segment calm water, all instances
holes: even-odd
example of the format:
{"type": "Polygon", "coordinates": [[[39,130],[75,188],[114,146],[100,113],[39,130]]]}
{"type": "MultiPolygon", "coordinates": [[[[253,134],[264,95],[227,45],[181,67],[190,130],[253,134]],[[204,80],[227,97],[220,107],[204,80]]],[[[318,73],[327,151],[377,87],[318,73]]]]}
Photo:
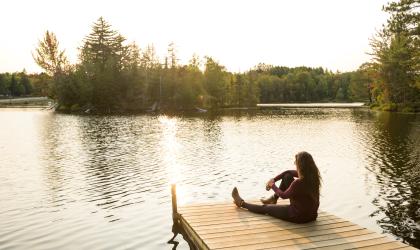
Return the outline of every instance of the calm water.
{"type": "MultiPolygon", "coordinates": [[[[294,154],[303,149],[313,154],[324,179],[321,201],[321,209],[331,212],[378,232],[383,232],[420,248],[420,116],[374,112],[361,109],[299,109],[244,112],[232,114],[185,116],[89,116],[67,115],[37,110],[0,109],[0,249],[170,249],[174,246],[166,243],[172,236],[170,184],[177,183],[179,203],[229,200],[232,187],[236,185],[244,198],[256,198],[270,195],[265,189],[265,181],[284,170],[293,168],[294,154]]],[[[178,235],[178,249],[188,249],[188,244],[178,235]]]]}

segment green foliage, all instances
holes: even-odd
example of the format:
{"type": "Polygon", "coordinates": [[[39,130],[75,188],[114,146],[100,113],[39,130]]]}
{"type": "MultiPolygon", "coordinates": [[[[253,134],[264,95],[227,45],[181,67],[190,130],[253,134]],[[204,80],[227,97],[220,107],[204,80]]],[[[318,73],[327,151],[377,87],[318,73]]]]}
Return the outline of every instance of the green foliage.
{"type": "Polygon", "coordinates": [[[204,87],[208,95],[208,104],[212,107],[221,107],[226,105],[226,90],[228,85],[229,79],[228,74],[225,69],[225,67],[221,65],[212,58],[210,57],[206,57],[205,69],[204,74],[204,87]]]}
{"type": "Polygon", "coordinates": [[[34,74],[29,77],[32,87],[32,95],[37,96],[51,96],[52,80],[52,78],[45,73],[40,73],[42,74],[34,74]]]}
{"type": "Polygon", "coordinates": [[[21,95],[20,90],[20,88],[18,88],[18,82],[16,78],[15,74],[12,74],[12,77],[11,77],[9,90],[11,95],[14,96],[19,96],[21,95]]]}
{"type": "Polygon", "coordinates": [[[316,68],[300,67],[296,68],[280,67],[260,64],[253,72],[257,72],[256,79],[260,95],[260,102],[266,103],[285,102],[313,102],[336,101],[346,102],[353,101],[368,101],[369,97],[369,85],[370,79],[368,75],[361,71],[334,74],[321,68],[316,68]]]}
{"type": "MultiPolygon", "coordinates": [[[[418,71],[414,62],[419,51],[411,32],[392,33],[391,28],[372,41],[374,61],[362,65],[357,71],[340,73],[321,68],[299,67],[293,68],[261,64],[246,72],[240,73],[229,73],[225,67],[211,57],[205,57],[203,68],[197,55],[193,57],[188,65],[179,65],[175,43],[169,43],[167,54],[162,63],[156,55],[155,49],[152,44],[141,50],[135,43],[128,44],[123,36],[113,29],[101,16],[93,25],[91,33],[85,37],[80,48],[79,63],[69,66],[63,52],[58,49],[58,41],[53,33],[47,32],[43,41],[39,45],[34,58],[47,73],[28,77],[18,76],[20,80],[15,81],[12,89],[11,79],[13,75],[0,78],[0,91],[11,90],[15,92],[45,94],[57,100],[62,110],[81,111],[86,109],[100,111],[121,111],[142,110],[155,105],[163,109],[191,109],[195,107],[213,108],[226,107],[244,107],[253,106],[257,103],[362,101],[387,110],[399,109],[399,103],[418,100],[418,71]],[[29,78],[32,88],[27,84],[29,78]],[[18,88],[19,83],[24,90],[18,88]]],[[[409,24],[403,29],[412,29],[409,24]]]]}
{"type": "MultiPolygon", "coordinates": [[[[93,24],[92,31],[84,40],[84,44],[80,50],[80,66],[76,68],[76,71],[82,71],[74,74],[82,77],[84,81],[79,81],[73,84],[72,89],[79,89],[81,85],[89,85],[84,88],[92,92],[88,94],[84,93],[86,98],[88,95],[90,103],[100,109],[107,109],[116,108],[121,97],[123,89],[117,86],[123,79],[122,70],[126,67],[133,66],[128,64],[131,50],[129,46],[124,45],[125,38],[111,28],[111,26],[101,17],[93,24]]],[[[77,101],[80,96],[72,96],[77,101]]]]}
{"type": "Polygon", "coordinates": [[[363,101],[368,100],[370,96],[369,89],[369,84],[371,80],[370,79],[367,73],[360,69],[350,75],[349,94],[350,92],[349,98],[353,101],[363,101]]]}
{"type": "Polygon", "coordinates": [[[23,95],[29,95],[33,92],[33,88],[28,76],[27,75],[25,71],[24,71],[19,74],[20,75],[20,79],[19,84],[23,95]]]}
{"type": "Polygon", "coordinates": [[[420,17],[418,1],[412,0],[403,0],[396,2],[392,2],[382,8],[390,14],[387,25],[376,36],[371,42],[373,60],[370,69],[376,73],[373,79],[372,86],[374,101],[378,103],[385,110],[394,111],[402,109],[411,103],[419,102],[420,98],[420,39],[420,17]]]}
{"type": "Polygon", "coordinates": [[[84,38],[84,44],[81,49],[80,59],[85,68],[88,72],[93,74],[98,73],[103,73],[106,71],[120,71],[125,66],[124,63],[129,57],[129,47],[124,45],[126,39],[116,31],[112,29],[110,24],[109,24],[101,17],[95,22],[92,28],[92,32],[84,38]]]}
{"type": "Polygon", "coordinates": [[[398,105],[394,103],[390,102],[387,103],[382,106],[382,110],[385,111],[397,111],[398,107],[398,105]]]}
{"type": "Polygon", "coordinates": [[[8,86],[6,76],[6,74],[0,74],[0,96],[4,96],[8,95],[9,91],[8,90],[8,86]]]}
{"type": "Polygon", "coordinates": [[[10,96],[15,97],[32,95],[33,93],[33,82],[31,78],[32,76],[27,75],[25,71],[24,69],[24,71],[10,74],[11,73],[6,73],[0,74],[0,96],[10,96]]]}

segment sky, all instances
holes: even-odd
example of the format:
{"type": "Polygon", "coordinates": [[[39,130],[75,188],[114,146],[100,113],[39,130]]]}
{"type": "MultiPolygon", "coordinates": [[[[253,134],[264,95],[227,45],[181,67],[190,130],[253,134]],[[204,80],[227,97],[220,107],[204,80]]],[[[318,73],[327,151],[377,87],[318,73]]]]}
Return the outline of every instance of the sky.
{"type": "Polygon", "coordinates": [[[160,57],[164,58],[169,43],[174,41],[180,64],[186,64],[194,53],[201,57],[211,56],[231,71],[243,72],[261,63],[293,67],[298,66],[321,67],[340,72],[355,70],[363,63],[369,60],[369,40],[386,21],[388,15],[382,11],[382,6],[389,1],[383,0],[223,0],[154,0],[146,1],[124,0],[113,1],[105,0],[25,0],[6,0],[1,2],[0,27],[2,34],[0,38],[0,72],[12,72],[16,71],[39,72],[43,71],[35,63],[31,55],[47,29],[55,33],[62,48],[72,63],[77,63],[78,49],[82,44],[84,37],[89,34],[93,23],[102,16],[130,42],[134,41],[143,49],[149,44],[154,44],[160,57]]]}

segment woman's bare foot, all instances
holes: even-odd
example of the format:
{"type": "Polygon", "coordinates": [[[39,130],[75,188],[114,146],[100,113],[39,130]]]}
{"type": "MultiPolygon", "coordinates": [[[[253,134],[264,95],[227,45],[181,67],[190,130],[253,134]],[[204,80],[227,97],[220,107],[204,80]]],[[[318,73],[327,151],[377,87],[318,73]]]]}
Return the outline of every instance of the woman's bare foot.
{"type": "Polygon", "coordinates": [[[237,207],[242,207],[244,201],[240,196],[237,188],[235,186],[234,189],[232,191],[232,196],[237,207]]]}

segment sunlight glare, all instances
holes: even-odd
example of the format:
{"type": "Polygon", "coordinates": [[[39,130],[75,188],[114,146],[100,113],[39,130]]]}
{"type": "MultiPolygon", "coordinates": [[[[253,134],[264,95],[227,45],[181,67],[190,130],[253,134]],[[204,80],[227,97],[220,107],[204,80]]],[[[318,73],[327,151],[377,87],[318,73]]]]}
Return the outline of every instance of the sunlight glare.
{"type": "Polygon", "coordinates": [[[177,135],[178,122],[177,118],[173,117],[171,118],[167,116],[160,116],[158,119],[162,127],[161,151],[163,155],[164,162],[163,163],[168,174],[169,178],[169,184],[176,184],[177,203],[180,205],[188,203],[190,200],[188,195],[188,188],[184,185],[182,185],[183,173],[183,166],[179,163],[177,158],[179,154],[179,150],[181,149],[181,144],[177,140],[176,133],[177,135]]]}
{"type": "Polygon", "coordinates": [[[164,162],[163,163],[167,171],[169,178],[170,184],[175,184],[180,180],[181,174],[180,167],[177,161],[177,154],[180,148],[180,144],[177,141],[176,135],[177,129],[177,118],[170,118],[166,116],[160,116],[158,119],[162,127],[161,151],[163,155],[164,162]]]}

